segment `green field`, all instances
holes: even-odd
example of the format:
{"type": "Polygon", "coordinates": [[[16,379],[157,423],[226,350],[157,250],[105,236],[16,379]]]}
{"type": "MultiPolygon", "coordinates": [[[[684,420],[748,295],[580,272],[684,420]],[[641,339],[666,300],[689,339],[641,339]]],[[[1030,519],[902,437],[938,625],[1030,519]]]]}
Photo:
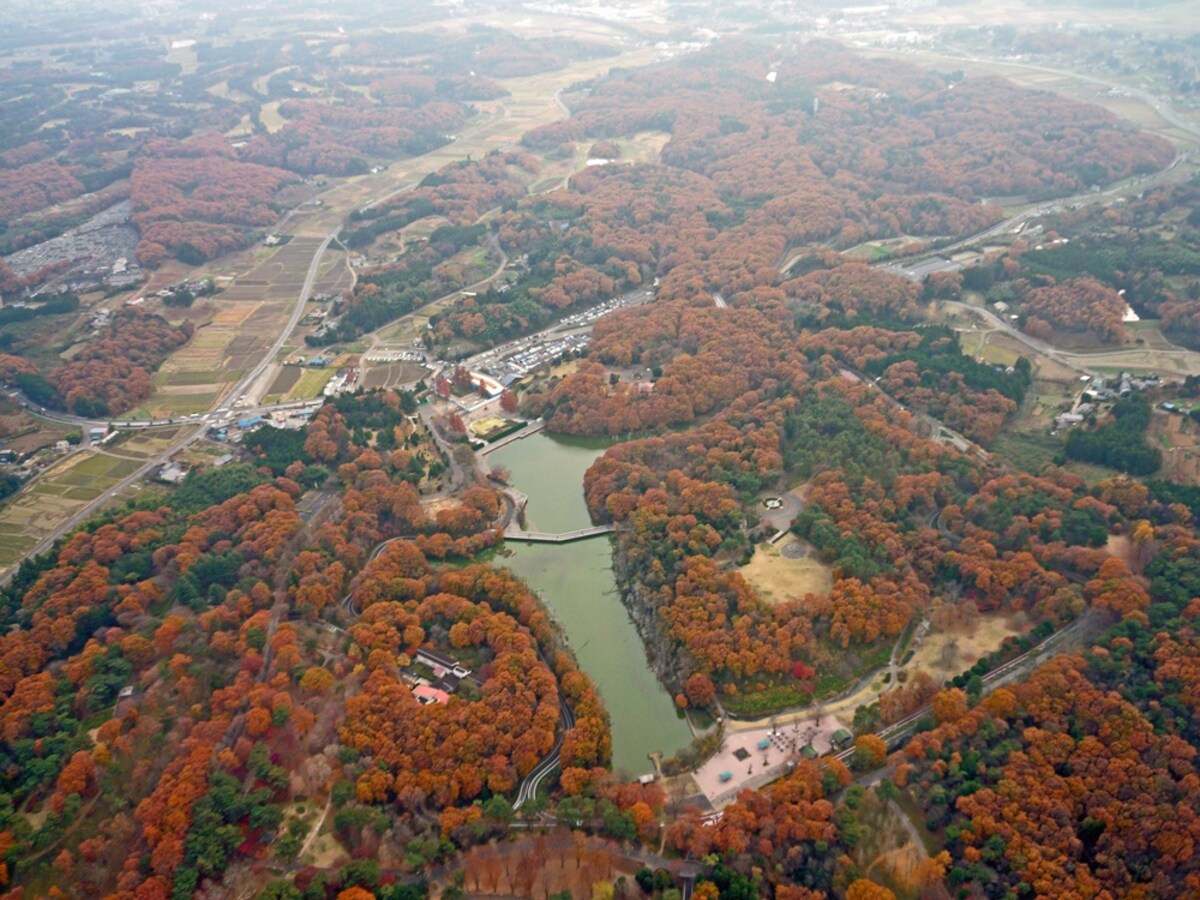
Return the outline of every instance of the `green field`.
{"type": "Polygon", "coordinates": [[[138,469],[140,463],[133,460],[118,459],[82,450],[58,465],[0,507],[0,566],[8,566],[19,561],[25,553],[83,507],[110,491],[123,479],[138,469]]]}

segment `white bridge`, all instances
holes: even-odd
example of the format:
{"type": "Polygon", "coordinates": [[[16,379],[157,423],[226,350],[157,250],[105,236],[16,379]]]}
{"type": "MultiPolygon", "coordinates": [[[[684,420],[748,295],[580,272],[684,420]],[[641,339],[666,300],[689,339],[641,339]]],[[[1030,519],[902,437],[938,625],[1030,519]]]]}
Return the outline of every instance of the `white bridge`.
{"type": "Polygon", "coordinates": [[[525,531],[520,529],[515,525],[510,525],[505,534],[506,540],[536,543],[565,543],[614,532],[614,526],[610,524],[605,524],[563,533],[548,533],[525,531]]]}

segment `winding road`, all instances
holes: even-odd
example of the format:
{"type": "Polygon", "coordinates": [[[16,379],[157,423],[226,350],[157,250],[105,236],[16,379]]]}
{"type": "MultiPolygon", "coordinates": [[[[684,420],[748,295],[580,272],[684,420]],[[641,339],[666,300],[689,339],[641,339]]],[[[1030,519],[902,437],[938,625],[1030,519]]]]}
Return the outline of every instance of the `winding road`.
{"type": "Polygon", "coordinates": [[[514,810],[521,808],[524,804],[534,799],[541,784],[560,765],[560,754],[566,731],[573,727],[575,723],[574,715],[567,703],[560,698],[560,718],[561,732],[550,752],[534,768],[519,785],[517,798],[513,805],[514,810]]]}
{"type": "Polygon", "coordinates": [[[1005,320],[986,308],[969,305],[960,301],[942,300],[942,304],[947,307],[960,310],[979,317],[988,323],[993,329],[1002,331],[1038,354],[1082,375],[1095,375],[1093,371],[1072,361],[1066,354],[1049,344],[1031,336],[1014,327],[1011,322],[1005,320]]]}
{"type": "MultiPolygon", "coordinates": [[[[540,786],[560,764],[560,755],[566,732],[575,725],[575,717],[570,707],[560,693],[560,731],[553,747],[520,783],[513,809],[518,809],[535,797],[540,786]]],[[[373,561],[381,555],[387,546],[395,542],[411,540],[413,536],[398,536],[379,543],[371,552],[360,573],[373,561]]],[[[339,604],[346,613],[353,618],[359,614],[353,598],[358,585],[354,583],[339,604]]]]}
{"type": "MultiPolygon", "coordinates": [[[[194,430],[186,430],[167,450],[155,456],[104,494],[79,509],[0,575],[0,587],[8,583],[24,561],[46,552],[57,540],[97,512],[104,504],[180,452],[203,438],[210,417],[241,399],[266,372],[303,316],[304,305],[316,280],[322,256],[341,231],[343,219],[351,210],[377,205],[414,188],[427,173],[456,160],[511,146],[514,140],[505,135],[503,144],[492,139],[515,122],[523,129],[543,123],[551,118],[539,112],[535,116],[501,102],[495,111],[462,131],[453,143],[403,162],[406,171],[377,174],[333,182],[327,189],[280,216],[274,230],[296,226],[296,233],[311,237],[323,235],[289,320],[271,347],[256,364],[208,413],[195,419],[155,420],[124,420],[116,427],[136,429],[172,425],[195,426],[194,430]],[[362,194],[373,190],[376,196],[363,199],[362,194]]],[[[645,52],[639,49],[621,56],[571,65],[559,74],[565,85],[627,63],[629,55],[636,57],[645,52]]],[[[26,407],[37,415],[77,427],[109,426],[114,419],[96,420],[50,412],[26,401],[26,407]]],[[[559,95],[565,88],[559,86],[546,106],[556,119],[571,114],[559,95]]],[[[285,405],[238,408],[238,413],[253,414],[285,405]]],[[[481,287],[496,276],[497,272],[477,284],[481,287]]]]}

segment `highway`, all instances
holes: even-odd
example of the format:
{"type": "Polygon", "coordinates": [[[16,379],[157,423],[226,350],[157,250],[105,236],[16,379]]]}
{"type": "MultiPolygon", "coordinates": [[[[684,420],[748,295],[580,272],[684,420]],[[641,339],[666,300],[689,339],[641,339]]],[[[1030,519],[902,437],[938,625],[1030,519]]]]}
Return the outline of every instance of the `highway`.
{"type": "Polygon", "coordinates": [[[903,274],[904,269],[922,259],[953,253],[1007,233],[1014,233],[1017,227],[1031,219],[1055,213],[1069,207],[1095,204],[1109,199],[1141,193],[1153,184],[1167,176],[1189,157],[1186,153],[1178,153],[1166,167],[1153,174],[1124,180],[1101,191],[1090,191],[1066,197],[1042,201],[1023,208],[1020,212],[976,233],[942,246],[903,260],[890,260],[872,264],[873,268],[881,268],[903,274]]]}
{"type": "MultiPolygon", "coordinates": [[[[182,450],[201,439],[216,412],[233,410],[242,415],[264,414],[274,409],[290,407],[294,404],[261,405],[240,407],[236,405],[265,373],[303,316],[303,308],[317,278],[321,257],[338,235],[345,217],[353,209],[369,208],[413,189],[427,173],[456,160],[469,158],[475,148],[471,139],[482,138],[476,144],[499,150],[512,145],[489,142],[481,136],[507,126],[523,116],[502,103],[497,110],[463,131],[453,143],[418,157],[400,161],[408,167],[400,176],[384,174],[344,180],[334,180],[327,189],[283,214],[276,223],[275,230],[297,225],[296,219],[307,219],[309,229],[317,234],[329,228],[314,255],[291,317],[272,346],[249,372],[207,414],[163,420],[125,420],[115,417],[96,420],[43,409],[25,399],[25,406],[36,415],[85,429],[98,426],[138,429],[174,425],[195,426],[195,431],[183,435],[166,451],[150,460],[108,492],[85,506],[22,558],[26,559],[44,552],[57,540],[97,511],[101,505],[182,450]],[[364,190],[377,192],[366,200],[356,199],[352,206],[345,203],[347,196],[364,190]],[[402,184],[395,184],[398,177],[407,178],[402,184]]],[[[555,118],[569,116],[569,111],[560,98],[561,88],[552,97],[555,118]]],[[[615,63],[610,60],[583,66],[589,70],[606,71],[615,63]]],[[[20,562],[13,564],[0,579],[0,585],[8,583],[20,562]]],[[[576,70],[567,69],[563,77],[576,70]]]]}
{"type": "MultiPolygon", "coordinates": [[[[1179,152],[1167,166],[1155,173],[1125,179],[1103,190],[1082,192],[1073,196],[1038,202],[982,231],[914,258],[918,258],[954,252],[1015,229],[1017,225],[1029,219],[1050,214],[1069,206],[1093,204],[1112,198],[1140,193],[1168,175],[1189,157],[1187,152],[1179,152]]],[[[1166,100],[1147,91],[1102,78],[1032,64],[990,59],[962,53],[935,51],[937,56],[945,59],[982,65],[1015,68],[1070,78],[1121,92],[1125,96],[1142,102],[1173,127],[1196,138],[1200,138],[1200,127],[1180,117],[1166,100]]],[[[882,267],[896,267],[895,260],[875,265],[882,267]]],[[[893,55],[886,51],[876,51],[886,55],[893,55]]]]}
{"type": "Polygon", "coordinates": [[[947,59],[990,66],[998,66],[1020,69],[1059,76],[1097,85],[1120,92],[1124,95],[1137,100],[1154,109],[1159,116],[1175,128],[1194,136],[1200,138],[1200,127],[1182,119],[1164,99],[1145,90],[1102,78],[1034,64],[1005,60],[998,60],[975,56],[948,45],[947,49],[953,52],[933,51],[939,56],[947,59]]]}
{"type": "MultiPolygon", "coordinates": [[[[66,520],[53,532],[45,537],[26,554],[25,559],[34,558],[50,549],[56,541],[96,512],[99,507],[145,477],[156,468],[166,463],[171,456],[194,443],[203,436],[204,430],[201,426],[174,444],[166,451],[143,463],[139,468],[116,484],[111,489],[80,509],[66,520]]],[[[19,563],[11,566],[0,578],[0,586],[6,586],[19,569],[19,563]]]]}
{"type": "Polygon", "coordinates": [[[973,306],[962,302],[945,300],[941,301],[945,306],[961,310],[980,317],[995,329],[1003,331],[1038,354],[1046,357],[1061,365],[1082,375],[1095,375],[1094,371],[1073,361],[1055,347],[1031,336],[1017,328],[1009,321],[1005,320],[986,308],[973,306]]]}

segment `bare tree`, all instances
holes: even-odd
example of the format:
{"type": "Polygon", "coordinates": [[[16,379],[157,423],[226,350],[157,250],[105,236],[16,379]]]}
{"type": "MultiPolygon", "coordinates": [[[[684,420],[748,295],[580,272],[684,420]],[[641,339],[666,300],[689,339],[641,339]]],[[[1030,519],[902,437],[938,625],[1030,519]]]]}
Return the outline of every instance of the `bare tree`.
{"type": "Polygon", "coordinates": [[[957,638],[952,638],[941,648],[940,661],[943,668],[948,670],[954,668],[959,656],[959,648],[957,638]]]}

